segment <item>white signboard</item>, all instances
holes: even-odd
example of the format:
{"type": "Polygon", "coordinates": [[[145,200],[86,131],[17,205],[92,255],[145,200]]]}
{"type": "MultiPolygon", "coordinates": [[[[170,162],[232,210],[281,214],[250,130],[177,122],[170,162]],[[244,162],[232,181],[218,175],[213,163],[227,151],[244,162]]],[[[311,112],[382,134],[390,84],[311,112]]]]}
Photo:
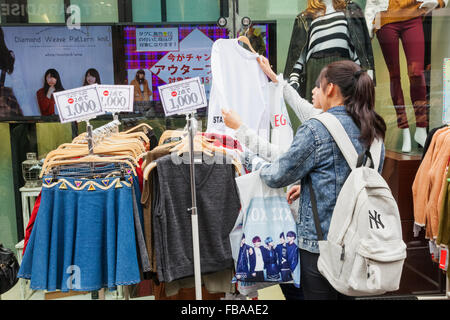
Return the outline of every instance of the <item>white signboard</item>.
{"type": "Polygon", "coordinates": [[[53,93],[55,104],[57,108],[61,123],[65,123],[75,121],[79,122],[95,118],[97,116],[105,113],[102,108],[97,89],[97,84],[85,86],[78,88],[53,93]]]}
{"type": "Polygon", "coordinates": [[[202,108],[207,106],[207,101],[204,86],[198,77],[181,81],[158,87],[159,92],[164,110],[166,116],[191,112],[197,109],[202,108]]]}
{"type": "Polygon", "coordinates": [[[151,51],[179,51],[178,28],[136,28],[136,52],[151,51]]]}
{"type": "Polygon", "coordinates": [[[97,89],[103,111],[108,112],[114,113],[123,112],[133,112],[134,90],[134,86],[128,85],[98,85],[97,89]]]}
{"type": "Polygon", "coordinates": [[[446,124],[450,124],[450,58],[445,58],[444,60],[443,73],[443,123],[446,124]]]}

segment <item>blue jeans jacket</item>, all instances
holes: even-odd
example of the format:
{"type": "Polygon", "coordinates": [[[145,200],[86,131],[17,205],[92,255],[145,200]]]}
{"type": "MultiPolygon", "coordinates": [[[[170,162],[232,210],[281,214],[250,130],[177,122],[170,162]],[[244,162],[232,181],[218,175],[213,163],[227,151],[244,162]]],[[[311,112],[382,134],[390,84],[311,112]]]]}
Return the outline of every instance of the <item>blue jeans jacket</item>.
{"type": "MultiPolygon", "coordinates": [[[[289,150],[272,163],[264,163],[260,173],[262,180],[270,187],[277,188],[284,187],[297,183],[301,180],[301,189],[298,220],[297,225],[299,248],[314,253],[319,253],[318,240],[313,215],[308,184],[308,179],[312,180],[313,189],[316,196],[321,227],[326,241],[333,211],[339,193],[346,179],[350,173],[350,168],[331,135],[321,122],[315,119],[310,119],[300,126],[289,150]]],[[[327,111],[336,116],[344,127],[358,153],[363,152],[363,145],[359,142],[360,130],[346,111],[344,105],[331,108],[327,111]]],[[[255,164],[256,155],[247,155],[246,161],[251,169],[251,163],[255,164]]],[[[380,163],[378,170],[381,174],[384,159],[385,150],[383,144],[380,163]]],[[[262,160],[254,169],[261,166],[262,160]]]]}

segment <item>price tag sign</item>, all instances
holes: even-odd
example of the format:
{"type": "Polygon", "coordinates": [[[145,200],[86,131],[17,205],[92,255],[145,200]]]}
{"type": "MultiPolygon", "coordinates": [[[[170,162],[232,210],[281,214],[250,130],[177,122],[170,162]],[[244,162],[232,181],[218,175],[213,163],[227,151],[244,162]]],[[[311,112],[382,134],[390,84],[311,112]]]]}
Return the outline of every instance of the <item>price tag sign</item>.
{"type": "Polygon", "coordinates": [[[207,106],[207,102],[204,85],[201,82],[199,77],[189,79],[172,83],[167,85],[159,86],[158,88],[161,100],[164,110],[166,116],[178,114],[184,114],[207,106]]]}
{"type": "Polygon", "coordinates": [[[61,91],[53,94],[61,123],[65,123],[75,121],[79,121],[77,122],[88,120],[105,113],[102,108],[97,89],[97,85],[93,84],[79,88],[61,91]]]}
{"type": "Polygon", "coordinates": [[[134,92],[134,86],[128,85],[97,85],[97,89],[103,111],[108,112],[114,113],[121,112],[133,112],[134,92]]]}

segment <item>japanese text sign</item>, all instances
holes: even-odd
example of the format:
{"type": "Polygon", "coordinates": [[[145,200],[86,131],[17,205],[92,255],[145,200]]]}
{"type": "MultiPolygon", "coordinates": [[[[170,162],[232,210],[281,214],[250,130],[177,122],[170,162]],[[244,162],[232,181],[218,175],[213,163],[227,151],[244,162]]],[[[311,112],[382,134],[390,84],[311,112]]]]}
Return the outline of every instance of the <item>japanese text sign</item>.
{"type": "Polygon", "coordinates": [[[178,51],[179,47],[178,32],[178,28],[136,28],[136,52],[149,51],[178,51]]]}

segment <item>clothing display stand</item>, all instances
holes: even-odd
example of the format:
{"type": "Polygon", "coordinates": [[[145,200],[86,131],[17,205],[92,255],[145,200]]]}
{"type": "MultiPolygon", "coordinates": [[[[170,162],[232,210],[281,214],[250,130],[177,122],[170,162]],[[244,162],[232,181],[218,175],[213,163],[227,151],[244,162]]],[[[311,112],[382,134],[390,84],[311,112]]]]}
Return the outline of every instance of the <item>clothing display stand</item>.
{"type": "Polygon", "coordinates": [[[200,253],[199,239],[198,220],[196,201],[195,167],[194,160],[194,137],[197,131],[197,127],[196,120],[194,116],[196,112],[192,112],[186,115],[187,127],[189,138],[190,173],[191,195],[192,203],[192,207],[187,210],[191,212],[192,234],[193,247],[194,263],[194,272],[195,286],[196,300],[202,300],[201,281],[200,253]]]}

